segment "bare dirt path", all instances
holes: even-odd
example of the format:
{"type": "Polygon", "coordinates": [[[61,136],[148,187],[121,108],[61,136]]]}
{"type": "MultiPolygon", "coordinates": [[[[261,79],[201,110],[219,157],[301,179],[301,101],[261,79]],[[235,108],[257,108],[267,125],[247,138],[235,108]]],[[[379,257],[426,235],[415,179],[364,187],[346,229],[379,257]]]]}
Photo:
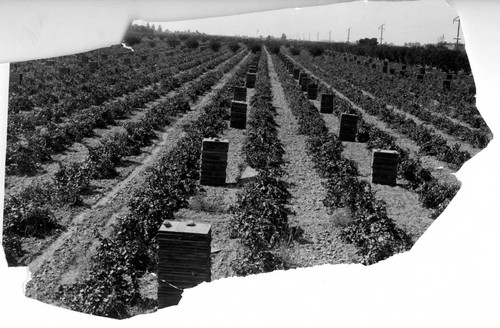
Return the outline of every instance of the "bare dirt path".
{"type": "Polygon", "coordinates": [[[306,152],[306,136],[298,134],[298,124],[290,109],[270,55],[269,59],[268,63],[273,95],[273,103],[277,112],[275,119],[278,124],[278,135],[285,148],[285,164],[284,168],[287,173],[284,179],[290,185],[289,190],[292,195],[291,208],[296,214],[289,217],[290,226],[298,226],[304,230],[303,238],[297,242],[291,249],[287,250],[290,261],[303,267],[329,263],[333,264],[340,263],[353,263],[357,257],[355,253],[357,249],[352,245],[344,243],[336,236],[340,229],[336,224],[336,218],[343,215],[339,211],[330,215],[322,202],[327,192],[322,184],[322,178],[316,173],[312,160],[306,152]]]}
{"type": "Polygon", "coordinates": [[[147,168],[153,165],[165,153],[171,150],[184,134],[183,129],[184,125],[195,120],[201,113],[200,109],[209,102],[217,90],[221,88],[241,65],[248,56],[248,53],[232,70],[225,74],[215,87],[192,107],[192,110],[179,119],[162,133],[158,143],[154,145],[149,154],[141,161],[141,165],[135,168],[126,178],[113,188],[94,205],[74,218],[70,228],[66,231],[35,260],[29,266],[30,270],[37,278],[30,287],[41,293],[45,293],[49,290],[59,285],[61,279],[65,281],[71,281],[77,275],[84,270],[90,256],[90,251],[97,231],[104,235],[110,232],[108,228],[119,214],[126,211],[128,202],[134,189],[143,184],[147,168]]]}

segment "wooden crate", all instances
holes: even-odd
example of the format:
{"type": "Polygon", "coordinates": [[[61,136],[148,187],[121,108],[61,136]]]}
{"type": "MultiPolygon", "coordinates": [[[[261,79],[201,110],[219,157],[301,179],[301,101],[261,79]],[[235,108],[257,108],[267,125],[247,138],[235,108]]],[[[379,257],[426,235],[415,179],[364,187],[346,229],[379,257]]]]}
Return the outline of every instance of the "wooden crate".
{"type": "Polygon", "coordinates": [[[468,91],[470,95],[475,95],[476,93],[476,87],[473,85],[469,87],[468,91]]]}
{"type": "Polygon", "coordinates": [[[230,127],[240,129],[245,129],[246,127],[247,113],[247,103],[245,102],[236,101],[232,101],[231,104],[230,126],[230,127]]]}
{"type": "Polygon", "coordinates": [[[246,78],[246,88],[255,88],[256,78],[256,74],[254,73],[247,73],[246,78]]]}
{"type": "Polygon", "coordinates": [[[293,71],[293,78],[296,80],[298,80],[300,75],[300,69],[298,68],[294,68],[293,71]]]}
{"type": "Polygon", "coordinates": [[[211,281],[211,261],[210,257],[211,249],[211,225],[198,223],[170,221],[161,226],[157,234],[158,248],[158,267],[157,271],[158,289],[158,307],[162,308],[178,304],[181,298],[184,289],[194,287],[202,282],[207,282],[211,281]]]}
{"type": "Polygon", "coordinates": [[[94,72],[98,70],[97,69],[99,68],[99,66],[98,62],[89,62],[89,68],[90,72],[94,72]]]}
{"type": "Polygon", "coordinates": [[[70,69],[65,67],[60,67],[59,70],[59,76],[65,76],[70,74],[70,69]]]}
{"type": "Polygon", "coordinates": [[[318,85],[315,83],[309,83],[307,86],[307,95],[308,99],[312,100],[316,100],[318,91],[318,85]]]}
{"type": "Polygon", "coordinates": [[[341,113],[339,132],[339,139],[342,141],[348,141],[352,142],[356,141],[357,131],[358,116],[356,115],[349,114],[343,113],[342,115],[341,113]]]}
{"type": "Polygon", "coordinates": [[[307,92],[307,87],[311,80],[310,79],[308,76],[306,76],[302,78],[301,89],[303,92],[307,92]]]}
{"type": "MultiPolygon", "coordinates": [[[[218,186],[225,185],[228,154],[229,145],[229,141],[217,138],[205,138],[202,142],[200,178],[200,184],[218,186]]],[[[232,114],[230,118],[234,118],[232,114]]],[[[236,119],[242,119],[238,117],[236,119]]]]}
{"type": "Polygon", "coordinates": [[[443,83],[443,89],[446,90],[450,90],[451,88],[451,80],[444,80],[443,83]]]}
{"type": "Polygon", "coordinates": [[[395,186],[397,178],[397,168],[399,161],[399,155],[397,151],[389,150],[382,150],[378,149],[372,151],[372,183],[388,185],[395,186]]]}
{"type": "Polygon", "coordinates": [[[320,112],[329,114],[333,113],[333,107],[334,95],[332,94],[322,94],[321,99],[320,108],[320,112]]]}
{"type": "Polygon", "coordinates": [[[10,82],[16,84],[22,84],[23,78],[23,74],[19,73],[21,74],[10,74],[10,82]]]}
{"type": "Polygon", "coordinates": [[[256,74],[257,72],[257,67],[255,66],[249,66],[248,71],[248,73],[256,74]]]}
{"type": "Polygon", "coordinates": [[[302,86],[303,80],[306,76],[307,78],[307,74],[302,72],[299,73],[298,82],[299,86],[302,86]]]}
{"type": "Polygon", "coordinates": [[[233,99],[236,101],[244,101],[245,103],[247,96],[247,90],[245,87],[241,87],[235,86],[233,89],[233,99]]]}

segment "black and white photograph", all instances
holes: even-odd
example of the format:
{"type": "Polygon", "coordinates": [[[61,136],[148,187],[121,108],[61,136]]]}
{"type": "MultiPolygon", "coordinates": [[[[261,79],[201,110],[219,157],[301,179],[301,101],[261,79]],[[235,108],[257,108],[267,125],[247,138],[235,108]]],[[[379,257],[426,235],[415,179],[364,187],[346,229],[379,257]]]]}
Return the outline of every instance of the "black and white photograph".
{"type": "Polygon", "coordinates": [[[492,1],[442,0],[390,1],[204,1],[100,1],[64,3],[56,1],[15,3],[11,0],[0,6],[0,40],[4,49],[0,53],[2,123],[1,186],[3,267],[2,284],[13,288],[3,296],[9,326],[124,325],[150,324],[221,327],[333,327],[493,327],[500,323],[494,312],[500,301],[498,242],[498,147],[493,135],[499,122],[497,39],[499,25],[494,18],[500,7],[492,1]]]}

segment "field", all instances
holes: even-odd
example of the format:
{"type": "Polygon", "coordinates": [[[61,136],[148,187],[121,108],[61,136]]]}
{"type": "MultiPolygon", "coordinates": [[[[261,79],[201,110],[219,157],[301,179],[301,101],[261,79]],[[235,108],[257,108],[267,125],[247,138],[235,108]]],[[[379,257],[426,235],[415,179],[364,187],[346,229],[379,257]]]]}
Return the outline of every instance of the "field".
{"type": "Polygon", "coordinates": [[[390,60],[338,50],[327,45],[170,34],[150,35],[133,45],[133,51],[120,45],[83,54],[11,65],[3,244],[10,266],[28,265],[33,277],[26,289],[27,296],[45,302],[88,313],[120,319],[158,309],[159,272],[164,270],[159,250],[158,231],[164,222],[191,222],[211,225],[210,280],[330,263],[374,263],[409,249],[446,207],[460,187],[453,173],[491,141],[490,131],[475,108],[474,82],[467,69],[443,67],[413,60],[390,60]],[[229,141],[221,184],[199,182],[219,175],[205,170],[213,167],[202,161],[206,138],[218,138],[229,141]],[[246,90],[244,101],[234,102],[236,86],[246,90]],[[246,107],[243,116],[237,112],[236,105],[246,107]],[[254,76],[255,86],[247,80],[254,76]]]}

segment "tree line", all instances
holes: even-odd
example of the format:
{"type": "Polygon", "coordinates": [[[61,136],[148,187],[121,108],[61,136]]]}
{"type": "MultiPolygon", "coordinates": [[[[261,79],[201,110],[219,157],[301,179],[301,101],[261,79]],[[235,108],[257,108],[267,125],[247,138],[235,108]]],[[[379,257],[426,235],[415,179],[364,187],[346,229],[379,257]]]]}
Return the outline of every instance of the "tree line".
{"type": "Polygon", "coordinates": [[[360,56],[366,56],[376,58],[383,60],[387,59],[392,62],[404,63],[410,65],[423,65],[437,68],[446,72],[457,72],[462,71],[468,74],[471,72],[469,61],[466,53],[458,50],[450,50],[443,44],[428,44],[424,46],[418,46],[410,47],[381,44],[380,46],[375,38],[372,39],[361,39],[358,43],[353,44],[342,42],[317,42],[313,43],[309,42],[297,42],[299,47],[308,49],[311,54],[321,54],[326,50],[330,50],[360,56]]]}

